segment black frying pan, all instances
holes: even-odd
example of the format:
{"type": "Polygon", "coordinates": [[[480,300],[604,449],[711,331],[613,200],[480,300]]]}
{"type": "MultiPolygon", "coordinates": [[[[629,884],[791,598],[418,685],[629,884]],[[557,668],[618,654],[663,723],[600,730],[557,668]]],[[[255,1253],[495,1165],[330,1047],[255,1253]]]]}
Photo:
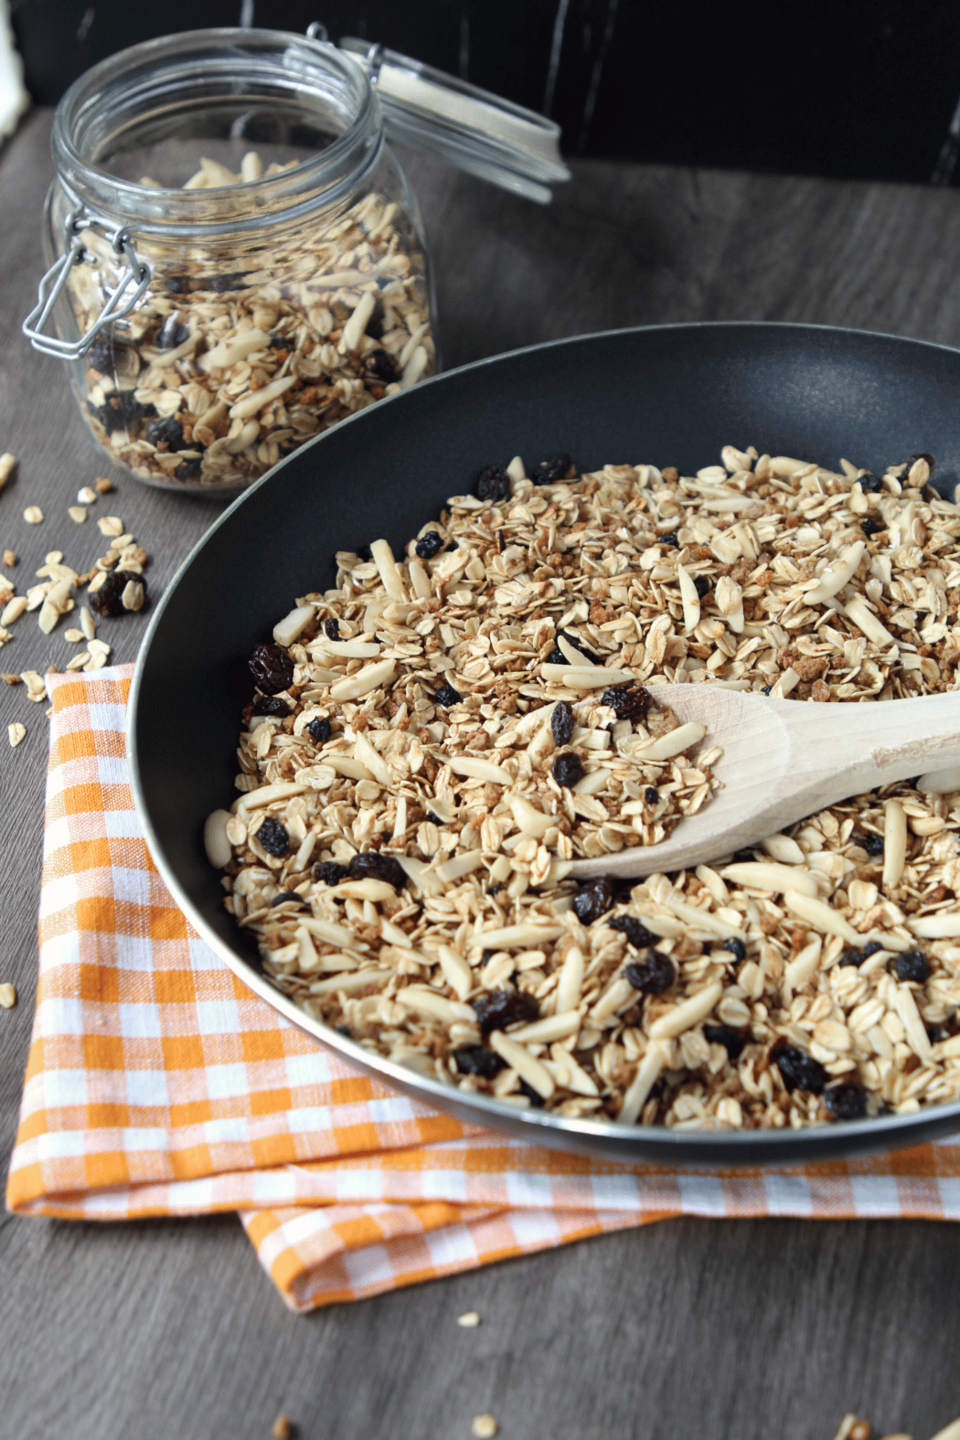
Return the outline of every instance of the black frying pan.
{"type": "Polygon", "coordinates": [[[157,609],[143,648],[131,705],[129,740],[138,809],[153,856],[178,903],[201,934],[244,981],[299,1025],[361,1065],[427,1102],[540,1143],[626,1161],[683,1164],[795,1163],[911,1144],[960,1130],[960,1103],[935,1107],[911,1115],[781,1132],[680,1132],[520,1111],[481,1096],[469,1098],[376,1057],[307,1018],[260,974],[254,956],[222,907],[219,875],[205,859],[201,831],[208,812],[232,803],[239,710],[252,693],[245,658],[301,594],[334,584],[333,554],[385,537],[397,552],[452,494],[466,491],[481,466],[521,454],[530,466],[560,449],[570,451],[581,470],[618,462],[672,464],[687,472],[717,461],[723,443],[811,459],[837,469],[842,456],[876,471],[920,451],[935,455],[937,485],[951,498],[960,473],[960,350],[866,332],[783,324],[719,323],[640,328],[551,343],[474,364],[422,384],[337,425],[275,468],[230,508],[188,557],[157,609]]]}

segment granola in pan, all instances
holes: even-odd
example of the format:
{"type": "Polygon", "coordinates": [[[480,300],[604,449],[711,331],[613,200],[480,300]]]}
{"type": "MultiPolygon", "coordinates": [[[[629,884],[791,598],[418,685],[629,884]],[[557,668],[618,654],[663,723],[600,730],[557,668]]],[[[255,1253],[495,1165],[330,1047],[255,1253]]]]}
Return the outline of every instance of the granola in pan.
{"type": "Polygon", "coordinates": [[[960,775],[929,776],[835,805],[748,853],[630,885],[570,879],[569,861],[660,840],[710,798],[719,750],[655,704],[658,682],[692,680],[817,701],[865,701],[956,689],[960,640],[960,512],[929,489],[930,457],[912,457],[877,477],[844,461],[842,472],[726,446],[721,463],[684,478],[671,468],[612,466],[581,476],[565,454],[526,472],[521,460],[490,466],[395,558],[382,540],[366,556],[340,554],[336,588],[304,597],[250,659],[258,691],[244,713],[236,803],[207,821],[207,853],[223,870],[227,909],[258,938],[266,974],[315,1018],[347,1031],[364,1046],[448,1083],[522,1105],[673,1127],[779,1127],[838,1121],[960,1098],[960,775]]]}

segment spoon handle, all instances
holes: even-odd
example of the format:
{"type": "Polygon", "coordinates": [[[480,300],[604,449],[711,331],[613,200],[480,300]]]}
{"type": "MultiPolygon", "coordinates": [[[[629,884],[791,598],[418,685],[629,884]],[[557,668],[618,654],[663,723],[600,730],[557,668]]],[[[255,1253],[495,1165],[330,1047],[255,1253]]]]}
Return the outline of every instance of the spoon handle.
{"type": "Polygon", "coordinates": [[[955,692],[868,705],[816,705],[785,702],[776,706],[789,739],[789,760],[781,782],[785,788],[810,794],[811,810],[849,795],[960,763],[960,693],[955,692]],[[811,793],[822,786],[822,796],[811,793]]]}

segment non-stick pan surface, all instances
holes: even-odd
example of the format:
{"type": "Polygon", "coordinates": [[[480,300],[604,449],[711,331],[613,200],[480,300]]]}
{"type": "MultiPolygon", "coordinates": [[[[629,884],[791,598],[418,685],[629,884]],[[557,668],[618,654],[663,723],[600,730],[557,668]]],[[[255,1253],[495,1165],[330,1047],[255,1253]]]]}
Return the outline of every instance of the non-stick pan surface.
{"type": "Polygon", "coordinates": [[[189,556],[155,613],[143,650],[131,704],[129,740],[137,804],[151,851],[172,893],[196,929],[243,980],[290,1019],[358,1064],[433,1105],[536,1142],[626,1161],[680,1164],[782,1164],[902,1146],[960,1130],[960,1103],[916,1113],[787,1132],[680,1132],[520,1111],[485,1097],[468,1097],[377,1057],[311,1021],[258,972],[253,952],[223,909],[219,874],[205,859],[201,835],[207,813],[232,802],[239,711],[252,692],[245,659],[301,594],[334,584],[333,554],[385,537],[397,552],[452,494],[467,491],[481,466],[520,454],[531,465],[562,448],[585,470],[616,462],[672,464],[687,472],[717,461],[723,443],[798,456],[838,468],[842,456],[875,470],[922,451],[936,456],[936,481],[950,497],[960,472],[960,351],[890,336],[800,325],[717,323],[631,329],[543,345],[484,361],[433,379],[341,423],[283,462],[231,507],[189,556]]]}

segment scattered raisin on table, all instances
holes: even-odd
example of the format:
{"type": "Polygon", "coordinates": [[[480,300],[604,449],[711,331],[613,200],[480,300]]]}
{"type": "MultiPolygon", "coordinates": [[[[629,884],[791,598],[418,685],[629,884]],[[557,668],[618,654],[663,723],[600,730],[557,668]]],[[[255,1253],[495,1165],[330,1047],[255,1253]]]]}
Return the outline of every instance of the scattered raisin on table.
{"type": "Polygon", "coordinates": [[[773,1056],[787,1090],[801,1089],[818,1095],[824,1090],[828,1077],[828,1073],[822,1064],[802,1049],[786,1043],[773,1056]]]}
{"type": "Polygon", "coordinates": [[[494,503],[498,503],[508,498],[511,492],[510,479],[504,467],[500,464],[492,464],[483,468],[476,477],[474,483],[474,491],[479,499],[494,503]]]}
{"type": "Polygon", "coordinates": [[[482,1033],[486,1035],[495,1030],[502,1030],[511,1025],[521,1022],[529,1023],[539,1018],[539,1007],[535,997],[523,991],[491,990],[469,1002],[474,1010],[482,1033]]]}
{"type": "Polygon", "coordinates": [[[555,482],[569,478],[574,478],[576,471],[572,457],[566,452],[557,452],[536,466],[530,477],[534,485],[542,485],[555,482]]]}
{"type": "Polygon", "coordinates": [[[568,751],[557,755],[553,762],[552,769],[552,774],[558,785],[569,788],[575,786],[585,773],[581,758],[576,752],[568,751]]]}
{"type": "Polygon", "coordinates": [[[559,747],[568,744],[574,730],[574,715],[570,703],[566,701],[559,701],[554,708],[551,719],[551,730],[555,742],[559,747]]]}
{"type": "Polygon", "coordinates": [[[313,871],[313,878],[319,882],[331,886],[337,885],[346,877],[348,872],[346,867],[332,861],[325,861],[315,865],[313,871]]]}
{"type": "Polygon", "coordinates": [[[923,983],[928,979],[930,972],[930,967],[928,959],[925,953],[919,950],[911,950],[895,955],[891,965],[900,981],[923,983]]]}
{"type": "Polygon", "coordinates": [[[147,598],[146,583],[142,574],[122,570],[108,572],[105,581],[98,590],[89,594],[90,607],[103,617],[114,617],[127,613],[122,602],[122,597],[128,583],[133,582],[142,587],[145,604],[147,598]]]}
{"type": "Polygon", "coordinates": [[[281,858],[289,853],[290,847],[289,835],[286,828],[282,822],[268,815],[262,822],[256,833],[256,838],[263,849],[269,854],[277,858],[281,858]]]}
{"type": "Polygon", "coordinates": [[[317,717],[311,721],[307,727],[308,732],[317,744],[325,744],[331,738],[331,723],[328,717],[317,717]]]}
{"type": "Polygon", "coordinates": [[[621,915],[615,917],[607,922],[608,927],[625,934],[628,944],[638,949],[655,945],[660,937],[646,928],[637,917],[630,915],[621,915]]]}
{"type": "Polygon", "coordinates": [[[583,925],[590,925],[610,909],[614,901],[614,887],[610,876],[600,876],[585,882],[580,888],[573,901],[573,909],[583,925]]]}
{"type": "Polygon", "coordinates": [[[844,1079],[823,1089],[823,1101],[826,1109],[835,1120],[846,1121],[862,1118],[867,1115],[867,1094],[862,1085],[856,1080],[844,1079]]]}
{"type": "Polygon", "coordinates": [[[612,708],[619,720],[637,721],[645,718],[650,708],[651,696],[644,686],[625,684],[608,688],[600,695],[600,704],[612,708]]]}
{"type": "Polygon", "coordinates": [[[474,1044],[461,1046],[451,1052],[458,1071],[462,1074],[475,1074],[487,1079],[492,1079],[505,1067],[505,1063],[498,1054],[484,1045],[474,1044]]]}
{"type": "Polygon", "coordinates": [[[710,1044],[718,1043],[726,1049],[731,1060],[736,1060],[742,1052],[749,1038],[748,1032],[720,1024],[705,1024],[703,1028],[704,1036],[710,1044]]]}
{"type": "Polygon", "coordinates": [[[635,989],[645,994],[661,994],[670,988],[676,981],[676,969],[670,957],[655,949],[648,949],[646,956],[643,960],[629,963],[624,970],[624,977],[635,989]]]}
{"type": "Polygon", "coordinates": [[[249,657],[248,666],[258,687],[268,694],[274,694],[287,689],[293,681],[295,666],[292,658],[285,648],[274,642],[267,642],[256,646],[249,657]]]}
{"type": "Polygon", "coordinates": [[[398,891],[407,884],[407,875],[397,859],[389,855],[384,855],[376,852],[353,855],[348,867],[348,872],[351,879],[360,879],[369,878],[382,880],[391,885],[398,891]]]}
{"type": "Polygon", "coordinates": [[[462,698],[461,693],[448,683],[444,683],[440,688],[433,696],[435,703],[445,708],[448,708],[460,702],[462,698]]]}
{"type": "Polygon", "coordinates": [[[443,538],[438,530],[429,530],[415,543],[415,553],[421,559],[431,559],[441,550],[443,543],[443,538]]]}

